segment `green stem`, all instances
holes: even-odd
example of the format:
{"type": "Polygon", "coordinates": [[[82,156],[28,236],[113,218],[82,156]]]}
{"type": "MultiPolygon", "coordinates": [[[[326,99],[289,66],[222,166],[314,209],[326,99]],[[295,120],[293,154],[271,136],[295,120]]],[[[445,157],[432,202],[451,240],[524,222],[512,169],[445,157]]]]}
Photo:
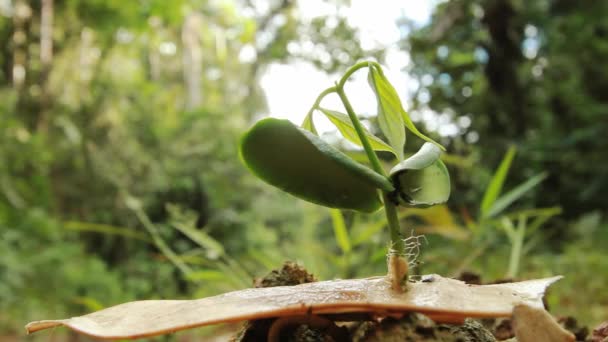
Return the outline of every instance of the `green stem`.
{"type": "Polygon", "coordinates": [[[314,110],[318,108],[320,104],[324,97],[332,93],[336,92],[336,88],[337,87],[333,86],[326,89],[322,92],[319,94],[314,103],[309,110],[306,116],[310,116],[314,110]]]}
{"type": "Polygon", "coordinates": [[[338,83],[335,88],[345,108],[349,117],[352,122],[356,132],[359,137],[370,162],[373,170],[382,175],[386,177],[386,174],[381,164],[366,135],[362,125],[360,121],[356,115],[344,91],[343,86],[342,88],[338,83]]]}
{"type": "MultiPolygon", "coordinates": [[[[375,62],[363,62],[357,64],[349,69],[336,85],[335,90],[339,96],[362,144],[374,171],[385,177],[386,173],[383,168],[365,133],[362,125],[355,113],[344,91],[344,85],[349,76],[353,74],[357,69],[374,65],[379,68],[375,62]]],[[[398,286],[403,290],[402,281],[407,279],[407,265],[405,244],[401,237],[399,220],[396,207],[390,199],[388,191],[382,191],[383,195],[383,201],[391,238],[391,247],[389,253],[389,258],[393,257],[402,260],[406,265],[404,272],[405,274],[391,270],[393,277],[397,277],[399,282],[398,286]]],[[[388,268],[392,267],[390,263],[388,268]]]]}
{"type": "Polygon", "coordinates": [[[393,203],[388,197],[388,195],[385,191],[383,194],[383,200],[387,219],[391,237],[391,250],[395,253],[400,256],[405,256],[406,253],[405,248],[405,244],[402,238],[400,230],[400,225],[396,207],[393,203]]]}
{"type": "Polygon", "coordinates": [[[524,238],[525,238],[526,226],[525,218],[520,216],[519,221],[511,242],[512,243],[511,252],[507,277],[511,279],[515,278],[518,272],[521,257],[524,238]]]}
{"type": "Polygon", "coordinates": [[[339,89],[343,88],[346,82],[351,75],[358,70],[362,68],[370,67],[374,67],[378,69],[380,73],[382,73],[382,69],[378,63],[377,62],[369,61],[363,61],[365,62],[360,62],[349,68],[342,77],[339,81],[336,88],[339,89]]]}

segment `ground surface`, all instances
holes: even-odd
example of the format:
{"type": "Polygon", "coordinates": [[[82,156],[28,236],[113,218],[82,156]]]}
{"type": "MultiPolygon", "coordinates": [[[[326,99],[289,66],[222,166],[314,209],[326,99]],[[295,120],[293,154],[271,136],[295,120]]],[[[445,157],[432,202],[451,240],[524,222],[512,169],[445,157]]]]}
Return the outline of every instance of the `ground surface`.
{"type": "MultiPolygon", "coordinates": [[[[425,316],[417,313],[413,313],[397,317],[373,317],[365,315],[331,317],[327,316],[307,316],[260,320],[248,322],[232,340],[240,342],[271,340],[282,341],[459,341],[463,342],[472,341],[484,342],[491,341],[515,340],[510,320],[506,319],[476,320],[468,319],[462,324],[437,324],[425,316]]],[[[301,284],[316,281],[315,277],[300,266],[291,262],[286,262],[280,269],[274,270],[264,277],[255,281],[255,287],[269,287],[301,284]]],[[[601,326],[591,332],[585,327],[579,327],[573,317],[557,319],[561,325],[575,334],[577,341],[608,342],[608,323],[605,327],[601,326]]],[[[462,280],[473,283],[479,283],[479,277],[467,273],[462,280]]]]}

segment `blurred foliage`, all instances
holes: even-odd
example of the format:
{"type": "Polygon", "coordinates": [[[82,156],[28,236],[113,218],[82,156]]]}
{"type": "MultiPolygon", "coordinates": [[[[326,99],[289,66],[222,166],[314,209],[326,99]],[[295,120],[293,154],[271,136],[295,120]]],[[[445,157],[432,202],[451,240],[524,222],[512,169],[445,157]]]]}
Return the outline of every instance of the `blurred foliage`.
{"type": "MultiPolygon", "coordinates": [[[[204,296],[251,285],[251,280],[288,259],[297,260],[322,279],[369,276],[385,273],[386,230],[382,213],[365,216],[347,212],[330,212],[280,193],[251,176],[238,160],[237,145],[240,134],[267,109],[259,81],[269,64],[305,60],[330,73],[371,56],[382,62],[384,51],[364,51],[357,43],[359,34],[342,15],[300,19],[295,1],[95,0],[14,0],[0,3],[0,123],[0,335],[21,335],[24,322],[50,317],[72,316],[129,300],[204,296]]],[[[419,271],[454,275],[466,256],[473,256],[468,267],[489,280],[503,277],[511,247],[498,229],[488,230],[492,248],[474,256],[476,240],[466,224],[483,211],[482,199],[504,152],[515,142],[519,151],[502,189],[511,189],[545,170],[550,176],[519,199],[512,210],[561,206],[565,214],[540,228],[532,253],[526,253],[519,266],[521,278],[563,274],[567,277],[551,294],[550,303],[559,313],[576,315],[586,323],[596,323],[605,316],[607,274],[606,180],[607,70],[602,64],[608,53],[605,1],[586,1],[584,7],[556,0],[527,3],[515,0],[452,0],[440,4],[428,25],[414,28],[402,23],[412,33],[402,47],[410,50],[413,63],[410,71],[419,81],[411,116],[423,118],[426,109],[444,114],[461,127],[457,134],[443,139],[450,153],[444,160],[454,172],[451,205],[399,213],[408,228],[427,235],[419,271]]],[[[334,1],[335,6],[347,6],[348,1],[334,1]]]]}
{"type": "Polygon", "coordinates": [[[300,20],[295,1],[281,0],[264,2],[175,0],[111,1],[90,0],[44,1],[14,0],[0,5],[0,37],[5,43],[0,51],[0,268],[0,329],[21,333],[23,322],[48,317],[68,316],[133,299],[202,296],[251,285],[251,280],[291,255],[286,240],[295,245],[296,233],[302,225],[309,228],[308,243],[314,244],[319,209],[308,209],[310,216],[295,199],[268,188],[248,174],[237,157],[238,136],[265,110],[265,99],[258,81],[268,65],[297,59],[309,61],[330,72],[370,54],[382,59],[380,51],[364,51],[355,43],[357,32],[342,18],[336,26],[324,19],[300,20]],[[315,49],[293,49],[312,43],[315,49]]]}
{"type": "MultiPolygon", "coordinates": [[[[608,189],[608,164],[605,159],[608,137],[604,133],[608,127],[608,99],[607,95],[608,70],[599,62],[608,59],[608,27],[605,18],[608,13],[608,4],[604,1],[585,1],[580,3],[558,0],[548,0],[529,2],[514,0],[451,0],[438,5],[429,24],[419,28],[403,23],[404,29],[413,31],[402,45],[411,52],[412,64],[411,71],[418,81],[414,103],[417,110],[428,108],[446,115],[454,122],[463,124],[451,147],[451,151],[458,153],[470,149],[464,142],[473,142],[481,165],[496,165],[500,156],[496,151],[506,150],[508,145],[516,142],[520,154],[510,182],[518,182],[542,171],[549,171],[549,178],[541,184],[538,196],[530,196],[530,200],[542,206],[553,206],[558,200],[564,209],[563,218],[572,219],[586,212],[591,208],[605,207],[605,194],[608,189]]],[[[475,177],[462,174],[456,178],[463,188],[482,188],[489,176],[486,170],[475,177]]],[[[459,203],[477,201],[470,192],[455,198],[459,203]]]]}
{"type": "MultiPolygon", "coordinates": [[[[605,288],[608,278],[608,261],[604,247],[608,241],[608,226],[599,211],[591,211],[571,223],[572,237],[562,252],[556,253],[542,240],[535,245],[533,250],[527,252],[521,260],[519,279],[528,279],[558,275],[565,275],[563,279],[550,288],[548,295],[548,306],[551,312],[558,316],[570,315],[589,327],[593,327],[606,319],[608,298],[605,288]]],[[[480,251],[480,247],[466,243],[445,243],[440,235],[427,235],[429,245],[438,247],[424,249],[421,259],[425,262],[419,266],[423,273],[434,273],[457,277],[463,271],[469,271],[481,275],[482,281],[487,282],[505,279],[505,272],[512,246],[506,243],[495,243],[489,251],[480,251]],[[469,265],[462,269],[464,263],[469,265]],[[469,257],[478,254],[473,258],[469,257]]]]}
{"type": "MultiPolygon", "coordinates": [[[[564,273],[566,278],[552,293],[551,300],[556,311],[577,316],[585,322],[598,322],[606,317],[606,296],[596,287],[607,283],[606,252],[600,247],[606,233],[606,200],[608,164],[605,151],[608,146],[608,99],[607,95],[608,70],[602,63],[608,56],[608,2],[547,0],[528,2],[516,0],[448,0],[437,5],[428,23],[418,26],[404,19],[400,23],[402,30],[407,33],[400,46],[409,52],[412,60],[408,71],[416,80],[413,85],[413,112],[432,129],[440,122],[455,129],[443,134],[450,137],[448,150],[455,155],[467,155],[467,163],[453,164],[452,178],[454,186],[449,204],[459,215],[461,224],[484,227],[492,213],[491,204],[503,186],[519,198],[511,210],[538,217],[531,221],[519,219],[528,228],[543,224],[529,240],[530,246],[521,261],[520,276],[525,278],[564,273]],[[513,145],[517,147],[518,155],[510,167],[509,176],[505,177],[508,166],[502,166],[494,174],[492,165],[498,165],[503,152],[513,145]],[[591,216],[597,221],[582,234],[580,221],[591,216]],[[548,210],[528,209],[561,207],[561,214],[548,210]]],[[[463,263],[481,274],[485,280],[503,277],[511,246],[505,243],[500,231],[505,230],[513,244],[519,215],[508,214],[506,219],[486,232],[487,241],[495,241],[489,249],[474,236],[471,244],[454,244],[446,248],[434,248],[425,255],[425,271],[434,270],[446,273],[463,270],[463,263]]]]}

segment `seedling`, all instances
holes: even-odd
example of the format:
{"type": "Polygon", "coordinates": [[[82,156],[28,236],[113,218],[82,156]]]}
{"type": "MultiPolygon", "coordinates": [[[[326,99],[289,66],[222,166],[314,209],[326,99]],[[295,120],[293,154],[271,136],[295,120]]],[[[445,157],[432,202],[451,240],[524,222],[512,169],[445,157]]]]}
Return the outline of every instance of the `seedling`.
{"type": "Polygon", "coordinates": [[[415,126],[402,106],[399,96],[384,74],[380,65],[374,62],[362,62],[351,67],[335,85],[321,92],[305,119],[300,129],[288,121],[270,118],[259,121],[243,138],[240,151],[241,157],[254,174],[265,181],[297,197],[326,207],[353,210],[370,213],[384,206],[391,239],[388,255],[388,269],[394,291],[403,291],[407,289],[408,272],[407,247],[402,237],[397,212],[397,206],[416,207],[426,207],[446,202],[450,193],[450,180],[448,171],[440,158],[443,147],[420,132],[415,126]],[[355,113],[345,92],[344,86],[351,75],[361,69],[368,69],[368,81],[378,103],[378,122],[381,131],[386,138],[387,143],[373,135],[363,126],[355,113]],[[364,148],[372,169],[358,163],[319,138],[314,125],[313,115],[318,112],[325,115],[346,139],[364,148]],[[406,141],[406,129],[427,142],[412,156],[404,159],[404,149],[406,141]],[[347,114],[321,107],[322,98],[335,92],[339,97],[347,114]],[[396,161],[394,166],[387,174],[375,151],[388,151],[394,154],[396,161]]]}
{"type": "MultiPolygon", "coordinates": [[[[247,289],[201,299],[180,301],[170,300],[138,301],[119,305],[86,315],[69,319],[32,322],[26,326],[28,333],[61,325],[91,336],[109,339],[148,337],[211,324],[270,318],[290,317],[297,321],[326,323],[329,319],[316,315],[359,314],[363,317],[399,316],[405,312],[414,311],[424,313],[438,322],[463,322],[466,317],[509,317],[516,306],[522,305],[543,310],[542,297],[546,288],[560,277],[505,284],[473,286],[437,275],[426,275],[418,282],[409,281],[408,245],[401,235],[397,207],[427,207],[447,201],[450,193],[449,173],[440,158],[443,147],[418,131],[403,108],[395,90],[384,75],[381,66],[374,62],[361,62],[350,68],[336,85],[321,92],[300,128],[287,121],[270,118],[259,121],[241,140],[240,156],[251,171],[266,182],[302,199],[327,207],[368,213],[384,208],[390,233],[388,257],[388,277],[378,277],[315,282],[293,286],[247,289]],[[370,85],[378,101],[378,123],[387,143],[367,131],[357,117],[345,93],[344,86],[350,76],[359,69],[368,69],[370,85]],[[372,168],[356,162],[318,137],[313,122],[313,113],[323,113],[333,122],[345,138],[363,147],[372,168]],[[427,142],[417,152],[408,158],[403,155],[407,130],[427,142]],[[342,101],[346,114],[321,107],[322,98],[335,92],[342,101]],[[397,162],[387,173],[376,154],[378,150],[394,153],[397,162]]],[[[531,329],[523,328],[524,334],[531,329]]]]}

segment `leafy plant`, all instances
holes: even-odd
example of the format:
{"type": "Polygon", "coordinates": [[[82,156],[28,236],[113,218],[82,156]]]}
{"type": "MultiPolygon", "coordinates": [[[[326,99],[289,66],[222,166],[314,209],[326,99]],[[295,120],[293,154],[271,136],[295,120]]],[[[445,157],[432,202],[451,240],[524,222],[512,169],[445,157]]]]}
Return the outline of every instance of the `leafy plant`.
{"type": "MultiPolygon", "coordinates": [[[[532,177],[503,194],[502,190],[516,153],[516,148],[512,145],[503,158],[500,164],[494,173],[485,191],[479,210],[479,216],[476,221],[468,220],[467,225],[473,233],[475,241],[479,242],[481,247],[474,251],[473,256],[480,255],[493,243],[494,238],[491,233],[495,228],[505,233],[510,243],[510,254],[508,267],[505,276],[509,279],[515,278],[518,272],[521,257],[535,245],[539,242],[538,229],[552,217],[561,213],[561,207],[526,209],[505,213],[508,208],[538,185],[547,177],[547,173],[540,173],[532,177]],[[527,238],[529,243],[524,243],[527,238]]],[[[467,258],[464,265],[471,261],[467,258]]]]}
{"type": "MultiPolygon", "coordinates": [[[[408,207],[427,207],[447,201],[450,193],[449,173],[440,158],[443,147],[423,134],[416,128],[403,108],[396,91],[385,76],[380,65],[374,62],[362,62],[351,67],[335,85],[321,92],[300,128],[287,121],[270,118],[260,121],[243,136],[240,147],[241,158],[254,174],[268,183],[300,198],[326,207],[359,211],[370,213],[384,207],[391,237],[388,263],[394,289],[404,290],[408,277],[407,245],[402,238],[396,206],[401,205],[408,207]],[[344,86],[350,76],[358,70],[366,68],[369,73],[368,80],[378,102],[378,123],[387,143],[373,135],[363,127],[347,97],[344,86]],[[328,117],[346,139],[363,147],[371,167],[364,166],[319,138],[314,125],[313,115],[317,110],[328,117]],[[427,141],[418,152],[404,160],[404,149],[406,141],[406,128],[415,135],[427,141]],[[347,114],[323,108],[319,105],[324,97],[335,92],[339,97],[347,114]],[[391,151],[395,156],[398,162],[387,174],[374,151],[391,151]]],[[[338,217],[334,212],[332,216],[339,245],[345,254],[351,247],[338,217]]]]}

